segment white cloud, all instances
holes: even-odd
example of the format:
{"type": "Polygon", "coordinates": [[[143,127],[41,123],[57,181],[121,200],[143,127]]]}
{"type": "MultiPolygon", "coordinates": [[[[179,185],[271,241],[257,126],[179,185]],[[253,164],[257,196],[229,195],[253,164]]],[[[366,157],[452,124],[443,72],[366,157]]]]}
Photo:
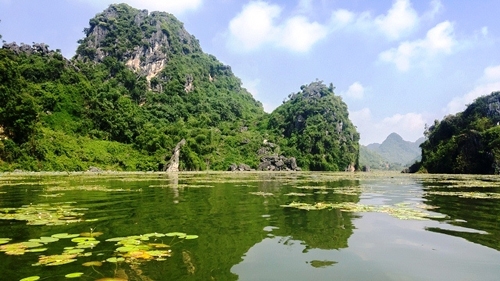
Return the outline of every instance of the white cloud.
{"type": "Polygon", "coordinates": [[[360,82],[356,82],[349,86],[349,87],[346,93],[344,94],[348,97],[355,99],[363,99],[365,91],[365,88],[360,82]]]}
{"type": "MultiPolygon", "coordinates": [[[[183,1],[175,0],[121,0],[120,3],[126,3],[137,9],[147,9],[150,11],[163,11],[177,15],[181,14],[190,10],[195,10],[202,6],[204,0],[181,0],[183,1]]],[[[112,0],[78,0],[82,2],[87,2],[99,8],[103,9],[112,4],[117,2],[112,0]]]]}
{"type": "Polygon", "coordinates": [[[316,22],[308,22],[307,18],[301,16],[297,16],[288,20],[285,24],[280,30],[280,38],[277,43],[278,45],[297,52],[306,52],[317,42],[322,39],[326,37],[328,33],[326,27],[316,22]]]}
{"type": "Polygon", "coordinates": [[[458,112],[465,110],[467,105],[470,104],[477,98],[484,95],[487,95],[495,91],[500,91],[500,65],[496,66],[488,67],[484,70],[483,76],[478,80],[476,87],[463,96],[454,98],[449,102],[444,110],[445,114],[455,114],[458,112]]]}
{"type": "Polygon", "coordinates": [[[481,28],[481,33],[485,38],[488,34],[488,28],[489,27],[485,26],[481,28]]]}
{"type": "Polygon", "coordinates": [[[374,22],[378,29],[383,33],[390,39],[397,39],[414,29],[419,22],[419,18],[417,12],[413,9],[409,0],[396,0],[391,8],[386,15],[381,15],[375,18],[374,22]]]}
{"type": "Polygon", "coordinates": [[[275,36],[275,34],[279,32],[274,23],[275,19],[279,16],[282,10],[278,5],[271,5],[265,2],[257,1],[259,2],[252,2],[244,7],[242,12],[230,21],[229,27],[230,37],[230,42],[234,49],[246,51],[253,50],[268,42],[272,41],[275,36]]]}
{"type": "Polygon", "coordinates": [[[370,34],[381,34],[390,40],[398,40],[411,34],[423,20],[431,20],[441,9],[443,4],[438,0],[431,0],[430,9],[420,16],[412,6],[410,0],[395,0],[388,12],[374,17],[370,12],[365,11],[360,13],[356,13],[343,9],[334,10],[331,17],[331,30],[337,30],[342,29],[355,30],[370,34]]]}
{"type": "Polygon", "coordinates": [[[432,20],[443,8],[443,6],[440,0],[432,0],[430,4],[431,8],[430,10],[425,13],[422,17],[422,19],[428,20],[432,20]]]}
{"type": "Polygon", "coordinates": [[[313,0],[299,0],[299,2],[297,10],[300,12],[306,12],[306,13],[311,11],[313,7],[313,0]]]}
{"type": "Polygon", "coordinates": [[[370,108],[363,108],[362,110],[350,112],[350,118],[355,126],[356,125],[361,136],[361,144],[366,145],[372,143],[381,143],[390,134],[394,132],[400,135],[404,139],[410,141],[414,141],[423,136],[424,127],[426,123],[426,119],[423,114],[416,113],[396,114],[392,116],[384,118],[381,120],[374,120],[370,108]]]}
{"type": "Polygon", "coordinates": [[[254,1],[244,6],[242,12],[230,21],[229,28],[228,44],[234,51],[250,51],[255,50],[264,45],[269,44],[276,47],[281,47],[296,52],[306,52],[317,42],[327,36],[328,31],[327,27],[316,22],[312,22],[307,18],[303,16],[296,16],[285,19],[280,25],[277,21],[280,17],[282,10],[280,6],[261,1],[254,1]]]}
{"type": "Polygon", "coordinates": [[[332,14],[332,26],[335,28],[341,28],[346,26],[354,22],[356,18],[356,16],[354,13],[349,11],[345,9],[341,9],[334,11],[332,14]]]}
{"type": "Polygon", "coordinates": [[[379,55],[379,59],[382,61],[395,64],[400,71],[408,71],[412,63],[418,61],[420,62],[425,61],[439,54],[451,54],[453,50],[458,44],[458,43],[454,37],[454,28],[452,22],[446,21],[438,24],[427,32],[426,38],[418,40],[402,42],[398,47],[383,52],[379,55]]]}

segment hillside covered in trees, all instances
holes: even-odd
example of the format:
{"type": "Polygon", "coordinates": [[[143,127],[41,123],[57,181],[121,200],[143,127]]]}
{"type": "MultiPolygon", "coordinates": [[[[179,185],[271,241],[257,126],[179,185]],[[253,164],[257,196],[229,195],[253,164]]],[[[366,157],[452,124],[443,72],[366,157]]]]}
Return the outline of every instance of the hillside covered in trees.
{"type": "Polygon", "coordinates": [[[437,121],[425,131],[427,139],[421,146],[422,150],[422,161],[420,167],[414,167],[414,171],[418,168],[422,171],[426,171],[432,173],[457,173],[480,174],[500,174],[500,92],[494,92],[489,95],[478,98],[463,111],[455,115],[446,116],[443,120],[437,121]]]}
{"type": "Polygon", "coordinates": [[[333,92],[333,86],[327,87],[320,80],[304,86],[272,114],[266,114],[260,102],[255,100],[232,72],[230,67],[221,63],[213,56],[203,52],[197,39],[185,30],[182,24],[172,14],[135,9],[125,4],[111,6],[91,19],[74,57],[69,60],[43,43],[31,45],[4,44],[0,52],[0,170],[61,171],[85,171],[91,166],[115,170],[160,170],[165,164],[177,143],[185,138],[187,144],[181,149],[180,170],[225,170],[233,163],[244,163],[255,169],[266,154],[296,157],[300,167],[307,170],[343,170],[358,163],[358,134],[348,118],[347,107],[333,92]]]}

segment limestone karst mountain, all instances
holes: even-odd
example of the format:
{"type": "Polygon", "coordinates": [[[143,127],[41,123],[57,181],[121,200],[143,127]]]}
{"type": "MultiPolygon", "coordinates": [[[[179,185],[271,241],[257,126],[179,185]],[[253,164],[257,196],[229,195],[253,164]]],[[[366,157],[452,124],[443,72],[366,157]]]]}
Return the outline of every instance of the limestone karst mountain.
{"type": "Polygon", "coordinates": [[[223,64],[214,56],[203,52],[197,39],[186,31],[182,23],[171,14],[136,9],[124,4],[114,4],[91,19],[74,57],[70,61],[44,44],[28,45],[4,44],[0,54],[0,93],[0,169],[51,170],[82,171],[90,166],[116,170],[161,170],[166,164],[175,145],[185,138],[185,144],[179,153],[179,170],[225,170],[233,164],[257,168],[263,158],[272,156],[297,157],[297,163],[307,170],[343,170],[357,165],[357,143],[359,136],[347,117],[347,106],[333,94],[333,85],[329,88],[317,82],[302,87],[301,91],[271,115],[265,113],[261,104],[242,85],[229,66],[223,64]],[[302,122],[298,130],[283,132],[291,123],[302,122]],[[272,150],[264,150],[266,141],[277,144],[272,150]],[[296,139],[306,136],[311,142],[307,146],[296,139]]]}

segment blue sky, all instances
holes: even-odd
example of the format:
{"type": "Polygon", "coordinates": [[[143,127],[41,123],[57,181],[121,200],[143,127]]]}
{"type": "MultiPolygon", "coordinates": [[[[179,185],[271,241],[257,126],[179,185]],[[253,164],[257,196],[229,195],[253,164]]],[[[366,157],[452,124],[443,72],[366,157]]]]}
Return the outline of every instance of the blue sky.
{"type": "MultiPolygon", "coordinates": [[[[348,105],[351,119],[361,134],[361,144],[381,142],[392,132],[400,134],[404,139],[413,141],[422,136],[425,124],[432,124],[434,120],[461,111],[477,97],[500,90],[500,26],[498,22],[499,0],[470,1],[466,0],[281,0],[253,1],[231,0],[122,0],[136,8],[171,12],[185,23],[185,28],[199,40],[204,51],[214,55],[224,63],[230,65],[245,87],[262,103],[269,113],[291,93],[298,92],[301,86],[317,79],[334,84],[336,91],[348,105]]],[[[5,41],[21,43],[45,42],[53,49],[60,49],[66,57],[72,57],[90,19],[115,1],[99,0],[0,0],[0,33],[5,41]]]]}

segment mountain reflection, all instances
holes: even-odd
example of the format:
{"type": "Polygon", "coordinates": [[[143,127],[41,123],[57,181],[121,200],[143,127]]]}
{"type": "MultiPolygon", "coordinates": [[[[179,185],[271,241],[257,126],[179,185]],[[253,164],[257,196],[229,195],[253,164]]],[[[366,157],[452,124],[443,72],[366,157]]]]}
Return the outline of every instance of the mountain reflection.
{"type": "Polygon", "coordinates": [[[426,204],[438,207],[439,212],[448,216],[446,222],[451,225],[458,227],[449,229],[436,227],[426,228],[430,231],[463,238],[471,242],[483,245],[493,249],[500,250],[500,216],[500,200],[489,198],[476,198],[486,193],[495,194],[500,194],[500,185],[496,187],[490,184],[484,188],[481,182],[487,183],[491,183],[490,179],[485,178],[479,180],[470,176],[449,176],[456,178],[452,180],[435,181],[435,179],[427,180],[423,183],[426,193],[423,197],[427,200],[426,204]]]}

